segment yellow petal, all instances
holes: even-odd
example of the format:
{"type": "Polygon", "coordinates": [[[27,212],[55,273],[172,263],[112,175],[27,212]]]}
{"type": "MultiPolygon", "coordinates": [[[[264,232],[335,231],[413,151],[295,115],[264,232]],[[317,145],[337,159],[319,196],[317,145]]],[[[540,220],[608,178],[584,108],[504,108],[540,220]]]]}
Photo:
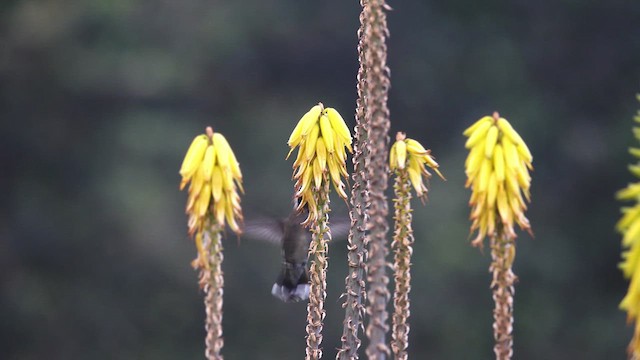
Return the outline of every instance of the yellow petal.
{"type": "Polygon", "coordinates": [[[340,183],[333,182],[334,188],[338,194],[341,198],[346,199],[347,197],[347,195],[344,189],[344,185],[342,182],[338,182],[340,183]]]}
{"type": "Polygon", "coordinates": [[[327,116],[330,122],[331,126],[338,136],[339,136],[343,139],[345,143],[351,144],[352,141],[351,136],[349,129],[343,119],[341,115],[333,108],[326,108],[324,112],[327,116]]]}
{"type": "Polygon", "coordinates": [[[211,178],[213,168],[215,164],[215,149],[213,145],[209,145],[206,150],[202,164],[203,168],[203,172],[204,180],[208,182],[211,178]]]}
{"type": "Polygon", "coordinates": [[[401,140],[396,142],[394,145],[396,148],[396,152],[397,164],[398,168],[403,169],[405,168],[407,152],[406,145],[407,144],[403,141],[401,140]]]}
{"type": "Polygon", "coordinates": [[[409,161],[408,167],[413,169],[417,171],[418,173],[425,174],[426,170],[424,165],[419,159],[417,156],[410,155],[408,163],[409,161]]]}
{"type": "Polygon", "coordinates": [[[195,194],[191,192],[192,193],[189,193],[187,204],[185,208],[185,213],[190,213],[196,202],[198,198],[198,194],[195,194]]]}
{"type": "Polygon", "coordinates": [[[316,157],[313,161],[313,173],[315,186],[318,190],[319,189],[321,188],[323,176],[323,172],[319,161],[316,157]]]}
{"type": "Polygon", "coordinates": [[[235,218],[235,210],[234,212],[233,204],[230,198],[227,198],[225,202],[225,217],[230,228],[236,233],[240,233],[240,230],[235,218]]]}
{"type": "Polygon", "coordinates": [[[308,166],[304,173],[302,177],[299,181],[300,185],[296,194],[296,198],[300,196],[304,193],[308,191],[309,191],[312,178],[313,178],[313,170],[311,166],[308,166]]]}
{"type": "Polygon", "coordinates": [[[307,138],[304,143],[305,155],[307,161],[311,161],[315,153],[316,147],[316,143],[318,139],[320,131],[320,127],[316,123],[312,128],[307,138]]]}
{"type": "Polygon", "coordinates": [[[622,256],[624,260],[622,264],[620,264],[620,268],[622,269],[623,273],[626,278],[630,278],[633,274],[640,263],[640,246],[634,246],[629,250],[623,253],[622,256]]]}
{"type": "Polygon", "coordinates": [[[625,188],[621,190],[616,193],[616,198],[619,200],[630,200],[637,199],[640,195],[640,183],[635,183],[637,184],[630,184],[625,188]]]}
{"type": "Polygon", "coordinates": [[[486,206],[490,209],[493,209],[495,205],[497,193],[498,193],[498,189],[497,176],[495,172],[492,172],[489,178],[488,186],[487,191],[487,202],[486,206]]]}
{"type": "Polygon", "coordinates": [[[326,169],[327,155],[326,148],[324,142],[325,141],[317,141],[316,144],[316,154],[317,158],[319,161],[320,167],[323,171],[326,169]]]}
{"type": "Polygon", "coordinates": [[[204,184],[204,179],[203,168],[204,167],[200,166],[193,177],[191,185],[188,193],[192,193],[197,196],[200,192],[204,184]]]}
{"type": "Polygon", "coordinates": [[[309,164],[308,162],[302,162],[296,169],[295,173],[294,174],[293,179],[299,179],[304,173],[309,164]]]}
{"type": "Polygon", "coordinates": [[[523,164],[516,169],[516,176],[518,183],[522,189],[525,193],[525,195],[529,200],[528,192],[530,185],[531,178],[526,167],[523,164]]]}
{"type": "Polygon", "coordinates": [[[305,150],[303,146],[299,147],[298,148],[298,152],[295,160],[293,166],[294,168],[297,167],[302,164],[305,163],[305,150]]]}
{"type": "Polygon", "coordinates": [[[486,121],[478,125],[472,133],[468,139],[465,144],[465,148],[470,149],[481,141],[485,139],[487,133],[492,126],[492,122],[487,122],[486,121]]]}
{"type": "Polygon", "coordinates": [[[213,144],[216,148],[216,154],[217,162],[221,168],[225,169],[230,166],[230,157],[229,152],[231,152],[231,149],[226,139],[222,134],[218,133],[214,133],[212,140],[213,140],[213,144]]]}
{"type": "Polygon", "coordinates": [[[521,165],[520,158],[516,146],[509,138],[503,137],[502,139],[503,155],[505,162],[506,166],[511,169],[515,169],[521,165]]]}
{"type": "Polygon", "coordinates": [[[633,222],[625,232],[624,235],[623,240],[622,242],[624,246],[628,247],[635,243],[637,244],[640,234],[640,222],[633,222]]]}
{"type": "Polygon", "coordinates": [[[408,152],[414,154],[424,154],[429,152],[417,141],[413,139],[407,138],[403,141],[406,143],[406,147],[408,152]]]}
{"type": "Polygon", "coordinates": [[[497,142],[499,132],[497,127],[495,126],[491,126],[487,133],[485,145],[485,156],[488,158],[492,158],[494,148],[497,142]]]}
{"type": "Polygon", "coordinates": [[[513,142],[516,146],[520,146],[520,144],[524,144],[524,142],[520,136],[513,128],[509,122],[505,119],[503,118],[499,118],[497,122],[498,127],[507,138],[513,142]]]}
{"type": "Polygon", "coordinates": [[[638,158],[640,158],[640,148],[629,148],[629,153],[635,157],[638,158]]]}
{"type": "Polygon", "coordinates": [[[499,144],[495,146],[493,160],[496,177],[496,182],[500,182],[504,181],[505,177],[505,166],[502,146],[499,144]]]}
{"type": "Polygon", "coordinates": [[[223,189],[223,181],[221,169],[219,167],[215,167],[213,170],[212,174],[211,185],[211,189],[213,197],[215,202],[219,201],[222,195],[223,189]]]}
{"type": "Polygon", "coordinates": [[[180,170],[180,174],[183,178],[183,184],[181,184],[181,190],[186,184],[186,183],[195,173],[203,159],[208,143],[208,137],[205,135],[200,135],[195,137],[190,146],[184,159],[180,170]]]}
{"type": "Polygon", "coordinates": [[[497,194],[497,207],[503,223],[508,224],[513,224],[513,219],[512,214],[510,209],[507,194],[503,191],[499,191],[497,194]]]}
{"type": "Polygon", "coordinates": [[[233,191],[235,190],[232,173],[231,173],[230,169],[226,169],[222,168],[221,171],[222,174],[223,188],[226,192],[233,191]]]}
{"type": "Polygon", "coordinates": [[[433,169],[439,168],[439,164],[435,161],[434,157],[429,154],[425,154],[421,155],[414,155],[422,158],[424,163],[425,163],[430,167],[433,169]]]}
{"type": "Polygon", "coordinates": [[[338,136],[334,136],[334,153],[338,158],[341,163],[343,163],[346,161],[346,157],[345,144],[342,139],[338,136]]]}
{"type": "Polygon", "coordinates": [[[523,142],[516,146],[518,152],[527,163],[532,163],[533,159],[532,155],[527,145],[523,142]]]}
{"type": "Polygon", "coordinates": [[[335,157],[331,156],[329,156],[328,161],[329,172],[333,181],[336,182],[341,182],[340,173],[340,165],[336,162],[335,157]]]}
{"type": "Polygon", "coordinates": [[[199,196],[198,203],[198,209],[196,209],[198,216],[202,217],[206,214],[211,198],[211,185],[209,182],[205,183],[201,192],[199,196]]]}
{"type": "Polygon", "coordinates": [[[319,104],[310,109],[308,112],[304,114],[297,124],[289,138],[288,143],[289,147],[295,147],[301,142],[302,138],[306,136],[309,132],[313,126],[313,125],[317,123],[319,117],[322,111],[322,106],[319,104]]]}
{"type": "Polygon", "coordinates": [[[640,205],[636,205],[631,208],[623,208],[623,215],[616,225],[616,229],[622,233],[627,227],[629,227],[632,222],[639,220],[640,214],[640,205]]]}
{"type": "Polygon", "coordinates": [[[330,154],[334,152],[334,138],[333,140],[334,134],[329,119],[325,114],[320,117],[320,128],[327,150],[330,154]]]}
{"type": "Polygon", "coordinates": [[[239,164],[235,155],[234,153],[230,148],[229,155],[229,161],[232,174],[235,179],[242,179],[242,175],[239,164]]]}
{"type": "Polygon", "coordinates": [[[473,124],[471,126],[464,130],[463,135],[465,136],[469,136],[479,127],[483,124],[486,123],[492,123],[494,119],[490,116],[485,116],[478,120],[473,124]]]}
{"type": "Polygon", "coordinates": [[[390,151],[389,160],[389,166],[390,170],[395,170],[397,163],[396,146],[395,142],[391,147],[390,151]]]}
{"type": "Polygon", "coordinates": [[[468,178],[467,184],[466,185],[467,187],[473,182],[480,171],[483,160],[485,159],[484,154],[484,147],[476,146],[471,149],[467,158],[465,162],[465,172],[468,178]]]}
{"type": "Polygon", "coordinates": [[[214,214],[216,221],[219,226],[224,226],[225,213],[226,205],[226,196],[221,196],[219,200],[214,203],[214,214]]]}
{"type": "Polygon", "coordinates": [[[421,175],[419,172],[412,168],[408,168],[407,170],[409,175],[409,178],[419,198],[423,195],[423,185],[421,175]]]}
{"type": "Polygon", "coordinates": [[[640,165],[629,165],[628,168],[629,170],[634,176],[639,177],[640,177],[640,165]]]}
{"type": "Polygon", "coordinates": [[[508,170],[505,175],[505,182],[509,193],[514,194],[519,194],[520,190],[520,187],[517,180],[517,176],[514,170],[508,170]]]}
{"type": "Polygon", "coordinates": [[[477,189],[473,189],[481,192],[485,192],[487,189],[488,184],[490,175],[492,171],[491,166],[492,168],[491,161],[487,159],[484,159],[483,163],[482,164],[480,172],[478,176],[477,183],[478,184],[477,189]]]}
{"type": "Polygon", "coordinates": [[[487,233],[489,236],[493,236],[495,231],[495,226],[496,222],[495,218],[496,212],[492,209],[487,211],[486,212],[487,233]]]}

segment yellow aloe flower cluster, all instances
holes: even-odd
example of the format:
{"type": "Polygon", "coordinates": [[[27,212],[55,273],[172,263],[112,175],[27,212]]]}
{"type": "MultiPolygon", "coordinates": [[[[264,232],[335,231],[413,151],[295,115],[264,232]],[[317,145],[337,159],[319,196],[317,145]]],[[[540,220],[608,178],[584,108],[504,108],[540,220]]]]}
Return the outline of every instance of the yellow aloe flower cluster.
{"type": "Polygon", "coordinates": [[[530,231],[530,224],[524,213],[527,208],[524,198],[529,202],[531,178],[529,172],[532,168],[532,155],[523,140],[506,119],[501,118],[496,111],[492,116],[485,116],[466,129],[463,134],[468,137],[465,146],[470,151],[465,163],[465,170],[467,177],[466,187],[471,187],[472,193],[469,204],[472,208],[470,219],[472,220],[471,232],[478,230],[478,234],[472,242],[473,246],[482,246],[484,238],[488,236],[493,236],[496,230],[496,218],[500,217],[503,233],[511,239],[515,238],[514,223],[518,224],[522,230],[530,231]]]}
{"type": "MultiPolygon", "coordinates": [[[[620,304],[620,308],[627,312],[627,317],[629,322],[635,321],[635,332],[632,340],[629,346],[629,354],[635,358],[640,358],[640,324],[637,320],[640,313],[640,182],[636,182],[619,191],[616,196],[619,200],[632,201],[636,202],[634,206],[622,208],[622,217],[616,225],[616,229],[623,235],[622,245],[625,250],[622,255],[623,260],[620,266],[625,278],[631,279],[627,294],[620,304]]],[[[632,174],[640,178],[640,164],[629,165],[629,169],[632,174]]],[[[634,157],[640,159],[640,148],[630,148],[629,151],[634,157]]],[[[640,141],[640,127],[635,127],[633,130],[635,137],[640,141]]],[[[640,123],[640,110],[634,118],[636,122],[640,123]]],[[[637,99],[640,101],[640,94],[637,99]]]]}
{"type": "Polygon", "coordinates": [[[341,177],[347,178],[346,162],[347,150],[352,153],[352,140],[350,132],[341,115],[334,108],[324,108],[323,104],[319,103],[302,116],[289,138],[288,144],[291,149],[287,157],[298,147],[298,154],[293,166],[295,170],[293,178],[296,182],[296,198],[300,198],[298,211],[308,207],[309,213],[308,222],[317,218],[317,204],[312,193],[322,188],[323,181],[328,180],[327,171],[336,190],[341,198],[346,198],[345,186],[341,177]]]}
{"type": "Polygon", "coordinates": [[[189,216],[188,225],[190,235],[196,234],[196,242],[199,246],[202,241],[202,233],[208,221],[215,221],[220,228],[225,228],[225,219],[231,229],[237,234],[242,233],[239,224],[242,220],[242,214],[238,189],[243,192],[242,183],[242,174],[237,160],[225,137],[219,133],[214,133],[211,127],[206,127],[206,134],[197,135],[191,144],[183,161],[180,171],[182,178],[180,186],[181,191],[190,182],[186,212],[189,216]]]}
{"type": "Polygon", "coordinates": [[[424,200],[427,195],[427,188],[423,180],[423,176],[428,180],[433,175],[425,168],[427,166],[434,170],[443,180],[445,179],[438,169],[439,166],[431,154],[431,150],[427,150],[417,141],[406,137],[406,133],[401,132],[396,133],[396,141],[392,146],[390,150],[389,165],[392,171],[406,169],[408,173],[411,183],[417,194],[417,196],[424,200]]]}

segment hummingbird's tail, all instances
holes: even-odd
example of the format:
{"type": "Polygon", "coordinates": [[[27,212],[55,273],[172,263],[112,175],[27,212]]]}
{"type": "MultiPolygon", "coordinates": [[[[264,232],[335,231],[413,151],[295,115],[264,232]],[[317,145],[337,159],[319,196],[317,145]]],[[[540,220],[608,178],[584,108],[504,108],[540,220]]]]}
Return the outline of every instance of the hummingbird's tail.
{"type": "Polygon", "coordinates": [[[280,273],[276,281],[273,285],[271,293],[274,296],[285,302],[296,302],[308,299],[309,295],[309,280],[306,267],[306,263],[299,263],[295,264],[284,262],[280,273]]]}

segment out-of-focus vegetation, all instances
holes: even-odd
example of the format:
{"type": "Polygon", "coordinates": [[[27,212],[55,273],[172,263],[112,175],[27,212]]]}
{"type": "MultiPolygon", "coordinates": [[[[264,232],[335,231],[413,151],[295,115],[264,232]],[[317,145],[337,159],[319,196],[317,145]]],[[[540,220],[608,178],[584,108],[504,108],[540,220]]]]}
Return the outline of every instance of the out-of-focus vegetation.
{"type": "MultiPolygon", "coordinates": [[[[195,272],[189,266],[196,252],[186,233],[185,194],[178,191],[180,161],[193,136],[209,125],[225,134],[242,165],[246,192],[242,208],[284,216],[288,213],[292,191],[290,163],[285,161],[289,131],[310,103],[322,101],[340,110],[351,127],[356,95],[358,1],[138,1],[8,0],[0,3],[0,242],[0,359],[200,359],[203,355],[203,310],[195,272]]],[[[527,213],[536,237],[520,234],[516,261],[515,352],[517,359],[582,359],[623,358],[631,333],[618,306],[627,286],[618,268],[620,238],[612,229],[620,214],[612,194],[632,179],[626,168],[640,75],[640,3],[621,1],[446,1],[391,2],[389,62],[392,71],[391,132],[405,131],[434,151],[448,182],[432,181],[428,206],[415,208],[410,355],[415,358],[484,359],[492,357],[491,298],[487,268],[490,259],[468,245],[468,191],[464,189],[464,139],[460,131],[483,115],[497,110],[516,126],[534,154],[533,201],[527,213]]],[[[305,304],[284,304],[269,294],[280,264],[278,247],[236,238],[229,231],[225,240],[224,354],[230,359],[298,359],[304,352],[305,304]]],[[[331,246],[324,348],[328,358],[339,344],[343,314],[339,300],[346,273],[346,249],[337,243],[331,246]]],[[[332,207],[342,202],[334,195],[332,207]]]]}

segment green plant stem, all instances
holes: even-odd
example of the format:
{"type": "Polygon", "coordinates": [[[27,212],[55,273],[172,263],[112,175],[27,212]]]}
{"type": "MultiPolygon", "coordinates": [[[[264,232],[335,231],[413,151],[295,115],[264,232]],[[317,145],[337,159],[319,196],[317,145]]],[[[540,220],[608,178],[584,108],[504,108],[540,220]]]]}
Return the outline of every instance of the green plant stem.
{"type": "Polygon", "coordinates": [[[323,337],[322,333],[323,323],[326,313],[324,307],[324,303],[326,296],[326,272],[328,265],[327,257],[328,247],[328,242],[331,236],[328,225],[329,201],[328,195],[330,182],[326,174],[323,180],[323,187],[320,189],[316,189],[318,218],[312,225],[312,238],[309,250],[310,267],[309,271],[310,283],[309,302],[307,308],[307,327],[306,325],[307,337],[306,360],[316,360],[322,358],[322,350],[320,347],[323,337]]]}
{"type": "Polygon", "coordinates": [[[393,241],[391,246],[394,251],[395,288],[394,295],[394,313],[392,317],[392,337],[391,346],[396,360],[404,360],[408,358],[407,350],[408,346],[408,336],[410,328],[408,321],[410,310],[410,301],[409,297],[411,276],[410,274],[412,247],[414,240],[412,228],[412,211],[410,203],[411,197],[411,187],[407,170],[399,169],[396,173],[396,178],[394,186],[395,197],[394,201],[395,213],[395,224],[393,241]]]}

